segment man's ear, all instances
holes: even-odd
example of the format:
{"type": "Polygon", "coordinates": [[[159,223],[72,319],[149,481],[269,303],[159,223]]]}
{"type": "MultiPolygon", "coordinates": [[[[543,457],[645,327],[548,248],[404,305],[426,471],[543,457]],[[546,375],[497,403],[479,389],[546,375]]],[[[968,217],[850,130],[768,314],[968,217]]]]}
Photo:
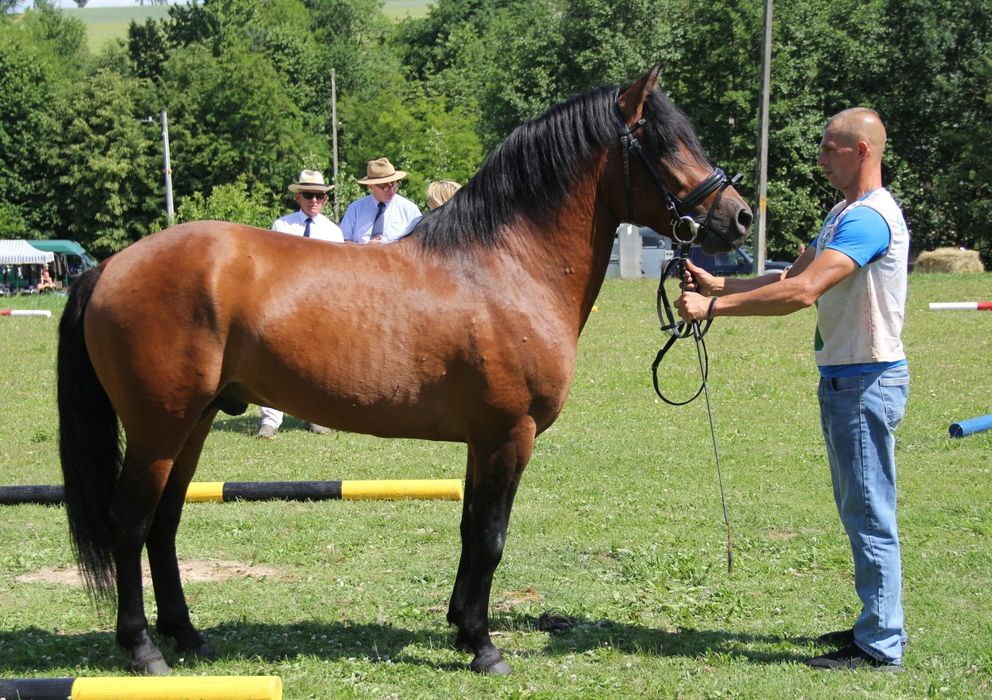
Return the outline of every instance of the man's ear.
{"type": "Polygon", "coordinates": [[[644,103],[650,93],[655,89],[661,68],[661,63],[655,65],[645,74],[626,90],[621,93],[617,100],[617,104],[624,119],[628,126],[633,125],[642,115],[644,103]]]}

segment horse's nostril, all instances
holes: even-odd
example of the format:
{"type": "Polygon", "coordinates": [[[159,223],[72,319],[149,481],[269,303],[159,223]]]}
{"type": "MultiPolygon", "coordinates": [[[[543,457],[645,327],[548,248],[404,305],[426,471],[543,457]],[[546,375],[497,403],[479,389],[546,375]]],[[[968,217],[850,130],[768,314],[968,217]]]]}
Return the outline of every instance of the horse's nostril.
{"type": "Polygon", "coordinates": [[[737,219],[740,226],[743,232],[746,232],[752,223],[753,215],[748,209],[744,208],[739,211],[737,219]]]}

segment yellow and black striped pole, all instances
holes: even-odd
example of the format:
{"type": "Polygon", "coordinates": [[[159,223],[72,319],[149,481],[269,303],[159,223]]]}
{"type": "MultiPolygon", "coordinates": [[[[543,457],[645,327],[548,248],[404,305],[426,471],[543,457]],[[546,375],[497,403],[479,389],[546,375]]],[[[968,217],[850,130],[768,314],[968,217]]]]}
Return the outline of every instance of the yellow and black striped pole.
{"type": "Polygon", "coordinates": [[[186,677],[168,676],[164,677],[111,677],[63,678],[0,679],[0,698],[31,700],[115,700],[122,698],[138,700],[282,700],[282,682],[280,676],[192,676],[186,677]]]}
{"type": "MultiPolygon", "coordinates": [[[[379,499],[384,500],[417,499],[462,500],[463,494],[461,479],[424,479],[420,480],[353,480],[331,481],[265,482],[192,482],[187,490],[186,502],[217,502],[283,500],[311,501],[340,499],[347,500],[379,499]]],[[[12,486],[0,487],[0,506],[29,503],[46,504],[59,504],[64,502],[64,490],[62,486],[12,486]]]]}

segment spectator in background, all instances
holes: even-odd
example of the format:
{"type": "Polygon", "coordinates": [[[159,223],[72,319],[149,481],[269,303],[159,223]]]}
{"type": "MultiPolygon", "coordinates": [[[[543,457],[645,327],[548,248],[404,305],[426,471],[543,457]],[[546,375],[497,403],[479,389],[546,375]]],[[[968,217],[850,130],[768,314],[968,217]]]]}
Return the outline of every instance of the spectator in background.
{"type": "Polygon", "coordinates": [[[42,265],[41,267],[40,276],[37,285],[37,289],[38,293],[52,290],[56,288],[56,286],[49,272],[47,265],[42,265]]]}
{"type": "MultiPolygon", "coordinates": [[[[294,198],[301,209],[276,220],[272,226],[272,231],[318,240],[343,243],[344,239],[340,228],[334,223],[320,213],[327,199],[327,193],[334,187],[325,183],[321,172],[313,170],[303,170],[297,182],[289,185],[288,189],[294,193],[294,198]]],[[[282,423],[284,415],[282,411],[268,407],[261,407],[261,421],[256,437],[264,439],[273,439],[282,423]]],[[[325,434],[330,432],[329,428],[308,422],[308,429],[315,434],[325,434]]]]}
{"type": "Polygon", "coordinates": [[[428,186],[426,192],[428,209],[433,210],[438,208],[451,198],[461,187],[459,183],[449,180],[431,182],[428,186]]]}
{"type": "Polygon", "coordinates": [[[357,243],[391,243],[404,236],[412,224],[423,214],[413,202],[398,194],[398,182],[407,176],[406,172],[395,169],[386,157],[367,162],[367,176],[356,181],[369,187],[370,194],[351,203],[342,218],[341,225],[345,240],[357,243]]]}
{"type": "Polygon", "coordinates": [[[343,242],[344,238],[340,227],[320,213],[327,200],[327,194],[334,186],[325,184],[322,173],[314,170],[303,170],[300,174],[298,182],[290,184],[288,188],[293,194],[299,210],[278,219],[272,224],[272,230],[313,239],[334,242],[343,242]]]}

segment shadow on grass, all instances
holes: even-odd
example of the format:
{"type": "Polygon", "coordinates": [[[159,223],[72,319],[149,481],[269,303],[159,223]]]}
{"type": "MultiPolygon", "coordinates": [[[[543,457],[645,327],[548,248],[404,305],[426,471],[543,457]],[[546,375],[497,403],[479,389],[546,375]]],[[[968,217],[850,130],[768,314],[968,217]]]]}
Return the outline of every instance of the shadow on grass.
{"type": "MultiPolygon", "coordinates": [[[[259,427],[259,415],[245,415],[230,417],[220,413],[211,426],[213,431],[242,434],[247,436],[254,437],[259,427]]],[[[309,432],[308,424],[304,421],[287,415],[279,429],[279,432],[298,431],[309,432]]]]}
{"type": "MultiPolygon", "coordinates": [[[[202,630],[220,661],[243,659],[280,662],[303,656],[333,661],[352,658],[413,664],[454,671],[464,670],[472,657],[466,653],[458,663],[424,659],[419,651],[406,651],[412,646],[428,649],[454,650],[454,628],[412,630],[387,624],[333,623],[299,623],[280,625],[231,622],[202,630]]],[[[514,652],[512,644],[498,636],[498,632],[531,632],[548,637],[542,650],[521,655],[561,656],[607,647],[629,654],[697,658],[716,654],[760,664],[796,663],[806,658],[809,639],[714,630],[685,629],[673,632],[630,624],[578,618],[568,630],[552,633],[539,632],[536,618],[510,613],[498,616],[493,623],[497,646],[505,652],[514,652]],[[801,653],[790,649],[795,646],[805,647],[801,653]]],[[[47,670],[80,667],[107,673],[126,673],[126,656],[116,645],[112,631],[63,635],[33,627],[24,630],[0,632],[0,674],[44,675],[47,670]]],[[[152,634],[170,665],[184,668],[170,642],[152,634]]],[[[198,664],[199,671],[209,671],[211,661],[198,664]]]]}

